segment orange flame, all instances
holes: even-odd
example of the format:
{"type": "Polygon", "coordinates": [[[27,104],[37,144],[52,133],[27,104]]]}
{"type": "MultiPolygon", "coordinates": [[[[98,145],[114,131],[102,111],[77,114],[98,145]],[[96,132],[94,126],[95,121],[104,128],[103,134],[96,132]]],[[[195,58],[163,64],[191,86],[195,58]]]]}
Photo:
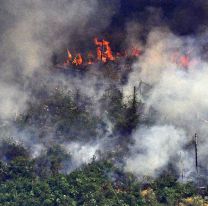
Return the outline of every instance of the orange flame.
{"type": "Polygon", "coordinates": [[[71,61],[72,59],[72,55],[68,49],[67,48],[68,61],[71,61]]]}
{"type": "Polygon", "coordinates": [[[114,59],[115,61],[115,58],[112,53],[110,45],[110,42],[104,40],[100,41],[98,41],[97,36],[94,40],[95,44],[97,47],[97,59],[102,61],[103,62],[107,62],[109,60],[113,61],[114,59]]]}
{"type": "Polygon", "coordinates": [[[110,46],[110,42],[107,41],[103,39],[104,40],[99,41],[97,37],[95,37],[94,40],[95,45],[97,46],[96,49],[96,56],[95,58],[92,51],[90,51],[88,52],[86,58],[86,62],[83,61],[83,58],[81,54],[79,52],[74,58],[68,48],[67,51],[67,58],[64,62],[64,66],[68,66],[71,64],[76,65],[76,66],[84,64],[86,65],[90,65],[94,63],[96,59],[101,62],[105,63],[108,61],[113,61],[116,59],[117,59],[130,56],[135,57],[137,57],[141,55],[142,50],[139,49],[134,46],[130,52],[129,53],[125,51],[117,52],[114,56],[113,54],[110,46]]]}
{"type": "Polygon", "coordinates": [[[64,61],[64,65],[66,65],[70,64],[70,63],[72,60],[72,56],[69,50],[67,48],[67,58],[65,62],[64,61]]]}
{"type": "Polygon", "coordinates": [[[76,57],[74,59],[72,63],[73,64],[75,64],[77,66],[82,64],[83,62],[83,61],[82,57],[80,53],[78,53],[76,57]]]}

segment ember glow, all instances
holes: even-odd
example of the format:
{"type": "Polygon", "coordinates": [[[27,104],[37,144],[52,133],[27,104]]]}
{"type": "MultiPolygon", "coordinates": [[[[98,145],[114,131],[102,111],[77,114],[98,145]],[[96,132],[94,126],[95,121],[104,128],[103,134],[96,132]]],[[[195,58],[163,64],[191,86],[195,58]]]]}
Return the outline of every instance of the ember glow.
{"type": "Polygon", "coordinates": [[[190,58],[186,55],[182,55],[180,58],[180,62],[181,66],[187,68],[188,67],[190,62],[190,58]]]}
{"type": "Polygon", "coordinates": [[[188,68],[190,64],[191,60],[190,56],[187,54],[180,54],[180,52],[175,52],[172,56],[171,61],[176,64],[180,67],[184,68],[188,68]]]}
{"type": "Polygon", "coordinates": [[[139,49],[135,47],[133,47],[131,51],[131,55],[137,57],[141,55],[142,51],[139,49]]]}

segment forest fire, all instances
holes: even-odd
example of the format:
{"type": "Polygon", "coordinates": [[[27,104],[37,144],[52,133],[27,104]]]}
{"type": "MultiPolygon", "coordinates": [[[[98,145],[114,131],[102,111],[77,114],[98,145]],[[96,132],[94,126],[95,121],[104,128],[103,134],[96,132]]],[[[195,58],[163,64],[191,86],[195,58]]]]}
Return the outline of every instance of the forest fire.
{"type": "Polygon", "coordinates": [[[109,41],[103,39],[99,41],[97,37],[94,38],[94,43],[96,47],[96,52],[89,51],[85,57],[80,53],[74,55],[74,57],[68,48],[67,51],[67,58],[64,63],[64,66],[75,65],[73,66],[86,65],[90,65],[94,63],[100,62],[105,63],[112,61],[114,61],[122,57],[138,57],[142,54],[142,50],[139,49],[133,46],[129,53],[125,51],[123,52],[115,52],[117,53],[113,54],[109,41]]]}
{"type": "Polygon", "coordinates": [[[0,206],[30,206],[52,206],[81,205],[160,206],[208,206],[208,102],[208,0],[111,0],[107,1],[101,0],[42,0],[30,1],[22,0],[16,1],[0,1],[1,10],[0,37],[0,131],[0,206]]]}
{"type": "MultiPolygon", "coordinates": [[[[110,62],[115,61],[121,58],[126,58],[130,57],[133,58],[137,58],[141,56],[145,51],[136,47],[137,46],[132,46],[132,48],[127,51],[125,50],[121,52],[112,52],[111,45],[110,47],[110,42],[104,39],[100,40],[99,41],[97,37],[94,38],[95,52],[91,51],[87,52],[85,56],[80,53],[78,53],[73,56],[69,49],[67,49],[67,58],[64,63],[63,65],[67,67],[67,66],[74,65],[72,66],[92,65],[92,64],[100,62],[104,64],[110,62]]],[[[181,52],[177,51],[173,52],[170,58],[170,61],[175,64],[179,67],[187,69],[190,65],[191,59],[190,54],[182,54],[181,52]]]]}

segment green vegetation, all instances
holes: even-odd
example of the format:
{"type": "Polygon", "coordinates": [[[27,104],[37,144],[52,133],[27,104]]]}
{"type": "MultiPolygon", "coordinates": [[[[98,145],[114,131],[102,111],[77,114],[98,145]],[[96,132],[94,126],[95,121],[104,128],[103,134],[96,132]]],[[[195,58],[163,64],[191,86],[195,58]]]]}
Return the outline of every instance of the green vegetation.
{"type": "Polygon", "coordinates": [[[26,206],[30,205],[39,206],[45,205],[50,206],[86,205],[90,206],[97,205],[103,206],[130,205],[174,205],[179,200],[196,194],[193,184],[189,183],[185,184],[178,183],[173,176],[163,176],[149,183],[148,187],[152,189],[152,194],[146,195],[141,193],[145,190],[142,183],[137,180],[132,174],[128,174],[123,172],[117,168],[109,161],[93,161],[89,164],[82,167],[67,175],[61,174],[53,174],[43,178],[37,175],[34,169],[34,162],[23,158],[18,158],[14,161],[11,161],[8,165],[1,162],[0,172],[1,170],[0,198],[2,206],[12,205],[19,206],[26,206]]]}
{"type": "Polygon", "coordinates": [[[37,99],[34,103],[30,103],[27,111],[16,119],[14,124],[20,134],[28,135],[28,142],[32,141],[29,146],[25,143],[17,143],[10,139],[5,138],[0,145],[0,206],[97,206],[143,206],[175,205],[182,204],[188,198],[193,197],[195,201],[201,201],[201,197],[197,196],[196,187],[191,183],[178,183],[176,174],[172,170],[164,172],[161,176],[154,180],[147,178],[148,180],[140,181],[132,174],[123,171],[121,164],[117,164],[121,156],[128,153],[128,145],[132,143],[131,135],[135,128],[142,123],[141,114],[143,103],[138,100],[135,91],[126,103],[123,100],[122,94],[115,86],[106,90],[99,103],[100,111],[101,115],[97,115],[92,100],[77,92],[76,94],[66,93],[58,89],[50,93],[42,95],[36,93],[37,99]],[[92,158],[91,162],[78,168],[66,168],[73,164],[71,154],[66,152],[61,146],[61,144],[80,141],[84,144],[91,141],[101,139],[105,136],[107,128],[106,116],[112,124],[111,136],[118,139],[117,146],[119,146],[119,151],[116,149],[108,154],[100,155],[98,159],[92,158]],[[44,152],[32,158],[30,147],[34,142],[41,142],[46,147],[44,152]]]}

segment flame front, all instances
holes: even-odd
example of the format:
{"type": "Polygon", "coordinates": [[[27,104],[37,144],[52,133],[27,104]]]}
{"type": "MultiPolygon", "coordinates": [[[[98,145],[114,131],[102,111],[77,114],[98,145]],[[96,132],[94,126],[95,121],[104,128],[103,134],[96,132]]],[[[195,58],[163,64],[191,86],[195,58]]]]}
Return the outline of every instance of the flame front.
{"type": "MultiPolygon", "coordinates": [[[[134,45],[133,46],[129,51],[129,52],[124,51],[118,52],[115,53],[115,57],[113,54],[110,46],[110,42],[105,40],[104,39],[99,41],[97,37],[94,37],[94,42],[96,46],[96,55],[94,55],[92,51],[89,51],[84,59],[80,52],[74,58],[68,48],[67,51],[67,58],[65,62],[64,61],[64,66],[75,65],[75,66],[86,65],[93,65],[91,64],[98,62],[96,61],[100,61],[104,63],[122,58],[131,57],[139,57],[143,52],[144,51],[138,48],[134,45]]],[[[174,52],[173,52],[170,58],[171,61],[176,64],[180,67],[187,69],[190,65],[191,61],[192,62],[189,54],[181,54],[178,50],[174,52]]]]}
{"type": "Polygon", "coordinates": [[[137,47],[133,47],[130,53],[128,53],[125,51],[123,51],[115,53],[115,56],[114,56],[110,46],[110,42],[103,39],[104,40],[99,41],[97,37],[94,38],[94,43],[96,47],[96,55],[94,55],[92,51],[89,51],[85,57],[82,56],[81,53],[76,54],[76,56],[73,56],[69,49],[67,49],[67,58],[64,63],[64,66],[75,65],[75,66],[84,65],[90,65],[99,61],[103,62],[104,63],[111,61],[113,61],[120,58],[124,58],[128,56],[135,57],[137,57],[141,55],[141,50],[136,48],[137,47]]]}

